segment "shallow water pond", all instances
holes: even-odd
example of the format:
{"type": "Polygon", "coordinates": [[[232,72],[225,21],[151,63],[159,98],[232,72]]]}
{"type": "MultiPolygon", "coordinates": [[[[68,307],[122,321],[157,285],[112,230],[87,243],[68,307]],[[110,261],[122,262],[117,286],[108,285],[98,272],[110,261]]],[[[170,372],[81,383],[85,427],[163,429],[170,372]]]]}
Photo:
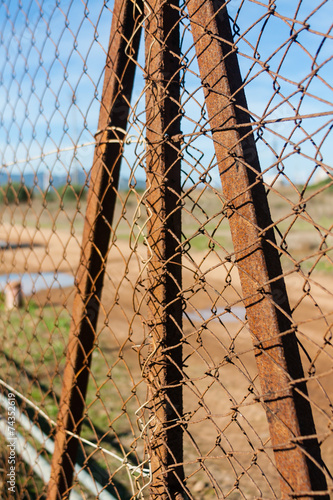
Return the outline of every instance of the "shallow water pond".
{"type": "Polygon", "coordinates": [[[74,286],[74,276],[68,273],[58,272],[42,272],[40,273],[25,273],[21,274],[17,273],[6,274],[0,275],[0,290],[4,291],[6,284],[10,282],[19,281],[21,282],[22,289],[24,296],[29,296],[41,290],[63,288],[74,286]]]}

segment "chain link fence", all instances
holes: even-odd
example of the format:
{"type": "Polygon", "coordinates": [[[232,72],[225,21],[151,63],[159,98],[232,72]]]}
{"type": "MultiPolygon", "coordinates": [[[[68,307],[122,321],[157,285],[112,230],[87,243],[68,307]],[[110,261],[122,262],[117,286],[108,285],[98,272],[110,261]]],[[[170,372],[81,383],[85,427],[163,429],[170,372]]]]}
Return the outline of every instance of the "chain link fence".
{"type": "Polygon", "coordinates": [[[1,499],[97,499],[329,498],[333,490],[332,381],[332,285],[333,281],[332,220],[333,167],[331,159],[332,105],[332,6],[330,2],[231,0],[144,1],[17,0],[0,2],[0,46],[1,256],[0,485],[1,499]]]}

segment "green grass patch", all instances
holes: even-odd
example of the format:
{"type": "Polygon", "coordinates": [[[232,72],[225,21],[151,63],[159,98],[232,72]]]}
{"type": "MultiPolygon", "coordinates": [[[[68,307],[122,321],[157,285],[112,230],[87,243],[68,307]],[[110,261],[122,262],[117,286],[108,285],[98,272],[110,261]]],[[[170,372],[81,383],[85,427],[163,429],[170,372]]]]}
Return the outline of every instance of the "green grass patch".
{"type": "MultiPolygon", "coordinates": [[[[70,312],[59,306],[51,306],[41,307],[31,300],[21,310],[5,311],[2,295],[0,301],[1,320],[0,324],[3,364],[2,377],[20,393],[29,399],[52,419],[56,421],[61,391],[71,319],[70,312]]],[[[81,433],[83,437],[115,453],[120,457],[129,452],[135,437],[133,432],[136,422],[135,412],[140,405],[132,391],[131,380],[125,363],[117,361],[117,355],[104,357],[101,349],[96,349],[93,358],[86,400],[87,404],[86,414],[81,433]],[[132,423],[128,418],[134,418],[132,423]]],[[[112,472],[118,471],[113,479],[121,498],[130,498],[128,473],[125,467],[119,470],[120,462],[86,445],[86,455],[94,454],[89,461],[89,468],[95,468],[103,484],[107,484],[109,475],[108,468],[112,472]]],[[[37,414],[35,409],[25,403],[17,396],[18,408],[24,408],[24,412],[48,434],[52,427],[43,417],[37,414]]],[[[18,423],[16,428],[37,450],[39,446],[34,440],[18,423]]],[[[130,453],[128,458],[134,465],[139,463],[134,453],[130,453]]],[[[37,484],[35,476],[31,471],[28,475],[32,484],[37,484]]],[[[30,497],[35,499],[34,492],[29,490],[30,497]]],[[[91,494],[87,494],[86,499],[95,498],[91,494]]],[[[24,488],[30,488],[27,481],[24,488]]]]}
{"type": "Polygon", "coordinates": [[[70,324],[70,314],[62,308],[49,306],[42,308],[32,301],[28,301],[25,308],[19,310],[5,311],[2,303],[0,309],[2,317],[0,328],[2,339],[2,355],[7,359],[6,370],[6,377],[9,383],[14,386],[17,390],[37,404],[50,416],[55,417],[57,413],[57,408],[52,397],[45,397],[45,391],[49,387],[50,395],[54,393],[60,394],[62,381],[61,376],[65,363],[65,352],[70,324]]]}
{"type": "Polygon", "coordinates": [[[75,184],[66,184],[66,185],[59,187],[58,192],[63,202],[76,202],[85,200],[87,196],[87,190],[86,186],[75,184]]]}
{"type": "Polygon", "coordinates": [[[305,261],[302,265],[303,269],[307,271],[313,268],[314,264],[315,266],[312,272],[319,272],[327,274],[329,274],[333,273],[333,264],[327,260],[322,259],[317,262],[315,260],[311,259],[312,260],[305,261]]]}
{"type": "Polygon", "coordinates": [[[332,192],[333,190],[333,180],[328,176],[326,177],[328,178],[314,184],[310,184],[307,188],[307,191],[316,191],[324,187],[330,192],[332,192]]]}

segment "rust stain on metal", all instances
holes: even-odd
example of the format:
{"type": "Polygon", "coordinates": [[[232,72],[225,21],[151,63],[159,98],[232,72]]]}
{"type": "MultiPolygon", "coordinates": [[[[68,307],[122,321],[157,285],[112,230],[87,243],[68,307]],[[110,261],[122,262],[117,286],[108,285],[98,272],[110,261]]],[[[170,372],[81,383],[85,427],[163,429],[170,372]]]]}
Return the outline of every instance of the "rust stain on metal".
{"type": "Polygon", "coordinates": [[[134,60],[138,51],[143,9],[141,2],[137,2],[135,8],[130,0],[115,0],[104,81],[95,151],[89,189],[79,268],[77,274],[77,292],[74,301],[70,334],[67,350],[67,356],[57,423],[57,429],[50,481],[48,491],[48,500],[55,500],[61,498],[68,498],[72,482],[78,444],[78,440],[68,435],[66,430],[79,435],[85,404],[85,398],[95,337],[95,330],[97,322],[116,196],[123,145],[123,134],[112,127],[117,127],[125,130],[129,111],[129,103],[133,86],[135,66],[134,60]],[[118,138],[120,142],[110,143],[110,139],[118,138]]]}
{"type": "Polygon", "coordinates": [[[145,27],[146,77],[146,99],[147,153],[146,162],[148,191],[146,202],[149,219],[148,228],[148,244],[151,252],[148,269],[149,284],[148,295],[148,304],[150,315],[151,350],[148,362],[148,376],[150,408],[152,413],[151,436],[149,444],[152,472],[151,499],[183,499],[184,486],[182,428],[178,421],[182,419],[182,348],[181,344],[182,330],[181,271],[180,238],[181,240],[180,167],[179,141],[180,135],[179,72],[179,15],[176,2],[166,2],[155,0],[146,5],[147,22],[145,27]]]}
{"type": "Polygon", "coordinates": [[[264,228],[272,225],[266,195],[262,182],[258,157],[251,127],[236,54],[226,8],[210,0],[191,0],[187,3],[209,118],[222,184],[224,196],[228,203],[229,219],[237,264],[247,311],[248,322],[253,336],[262,391],[262,401],[266,410],[277,467],[279,472],[282,498],[288,498],[302,491],[302,498],[313,498],[313,491],[327,490],[326,480],[321,468],[322,462],[317,438],[305,438],[316,434],[310,405],[307,400],[307,389],[304,382],[300,383],[294,382],[304,377],[295,334],[291,327],[290,309],[273,232],[264,228]],[[294,440],[304,436],[301,445],[294,440]],[[237,127],[240,123],[249,125],[244,127],[237,127]]]}

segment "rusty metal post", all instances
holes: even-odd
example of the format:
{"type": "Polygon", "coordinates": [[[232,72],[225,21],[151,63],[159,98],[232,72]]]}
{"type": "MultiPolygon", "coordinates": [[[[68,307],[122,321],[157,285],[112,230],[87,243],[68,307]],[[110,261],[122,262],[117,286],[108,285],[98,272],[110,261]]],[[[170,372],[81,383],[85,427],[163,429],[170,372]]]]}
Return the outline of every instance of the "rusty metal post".
{"type": "Polygon", "coordinates": [[[268,229],[272,223],[265,191],[260,173],[260,167],[249,116],[229,20],[224,2],[209,0],[189,0],[187,4],[200,72],[222,184],[233,241],[236,261],[240,276],[249,325],[254,343],[262,391],[262,401],[266,409],[277,468],[280,475],[281,492],[282,498],[299,497],[312,499],[316,491],[327,492],[327,486],[310,404],[309,405],[306,384],[297,380],[305,380],[296,338],[292,327],[290,309],[278,253],[272,229],[268,229]]]}
{"type": "Polygon", "coordinates": [[[77,276],[77,291],[74,301],[70,334],[57,423],[57,428],[51,474],[48,491],[48,500],[68,499],[71,487],[78,445],[78,440],[68,435],[67,430],[79,435],[83,417],[92,351],[96,337],[95,331],[99,309],[117,190],[123,145],[124,134],[119,129],[126,130],[127,121],[135,71],[135,60],[137,56],[143,13],[142,1],[115,0],[106,65],[95,151],[90,181],[80,261],[77,276]],[[109,141],[119,138],[115,143],[109,141]]]}
{"type": "Polygon", "coordinates": [[[148,305],[150,313],[150,322],[149,326],[152,343],[147,365],[150,407],[152,418],[149,448],[152,472],[151,499],[182,499],[184,490],[182,427],[179,422],[182,417],[182,344],[181,262],[180,245],[181,238],[180,167],[180,96],[179,73],[180,69],[179,46],[179,14],[177,0],[153,0],[145,4],[147,18],[145,30],[146,76],[146,135],[147,143],[146,164],[148,193],[146,198],[147,210],[149,218],[148,227],[149,260],[148,269],[149,284],[148,295],[148,305]]]}

